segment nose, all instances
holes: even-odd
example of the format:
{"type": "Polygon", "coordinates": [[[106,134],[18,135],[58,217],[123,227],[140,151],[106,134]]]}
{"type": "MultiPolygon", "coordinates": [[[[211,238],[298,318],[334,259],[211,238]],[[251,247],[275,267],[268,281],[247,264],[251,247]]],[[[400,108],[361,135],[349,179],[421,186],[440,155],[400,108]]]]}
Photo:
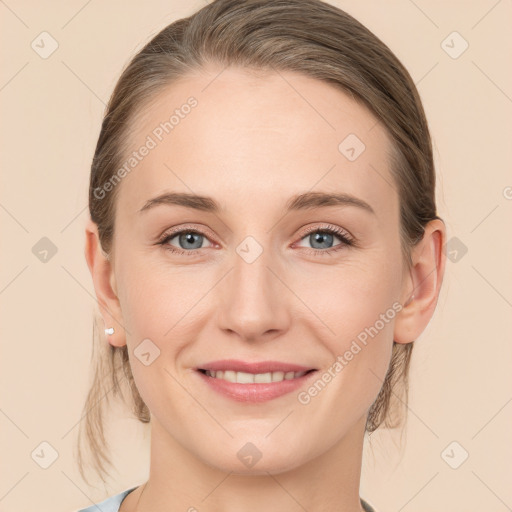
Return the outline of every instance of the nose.
{"type": "Polygon", "coordinates": [[[272,256],[269,251],[263,250],[256,260],[251,262],[235,252],[233,258],[233,268],[222,281],[221,285],[218,290],[218,304],[217,315],[219,327],[232,336],[236,335],[244,341],[255,341],[265,339],[273,339],[281,335],[288,330],[291,318],[290,309],[288,303],[292,295],[283,283],[284,279],[277,265],[271,265],[272,256]]]}

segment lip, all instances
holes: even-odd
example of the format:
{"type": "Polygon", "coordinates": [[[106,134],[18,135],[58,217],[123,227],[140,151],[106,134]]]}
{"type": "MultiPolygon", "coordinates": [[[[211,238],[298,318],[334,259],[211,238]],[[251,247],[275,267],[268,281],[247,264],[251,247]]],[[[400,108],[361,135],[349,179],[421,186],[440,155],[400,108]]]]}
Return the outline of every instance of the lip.
{"type": "Polygon", "coordinates": [[[316,368],[295,364],[276,361],[247,362],[242,360],[228,359],[205,363],[196,367],[195,370],[207,370],[222,371],[229,370],[239,372],[243,372],[255,374],[260,373],[264,373],[280,371],[287,372],[299,372],[303,371],[316,370],[316,368]]]}
{"type": "Polygon", "coordinates": [[[306,367],[305,366],[275,361],[267,361],[256,363],[250,363],[234,360],[224,360],[205,364],[199,367],[195,368],[195,372],[209,388],[224,396],[236,401],[246,403],[262,403],[279,397],[292,392],[303,386],[314,375],[319,372],[315,369],[306,367]],[[228,381],[211,377],[200,371],[201,369],[206,370],[224,370],[241,371],[249,373],[266,373],[276,371],[291,372],[310,371],[306,374],[300,377],[288,380],[284,380],[279,382],[263,383],[252,383],[248,384],[227,382],[228,381]]]}

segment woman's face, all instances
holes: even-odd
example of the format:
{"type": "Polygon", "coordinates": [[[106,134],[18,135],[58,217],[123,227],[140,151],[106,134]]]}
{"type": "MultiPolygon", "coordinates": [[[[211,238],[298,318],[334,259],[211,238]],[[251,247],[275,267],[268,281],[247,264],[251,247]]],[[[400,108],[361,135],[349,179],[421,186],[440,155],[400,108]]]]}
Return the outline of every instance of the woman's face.
{"type": "Polygon", "coordinates": [[[389,167],[390,142],[384,130],[368,110],[332,86],[298,74],[287,72],[257,76],[236,68],[218,69],[181,79],[145,108],[131,132],[130,153],[134,158],[120,183],[116,209],[112,284],[119,301],[119,320],[127,332],[113,337],[115,343],[128,345],[131,366],[138,390],[150,410],[155,429],[214,468],[238,472],[286,471],[332,449],[354,428],[363,428],[368,409],[376,398],[388,368],[398,312],[412,290],[406,284],[399,237],[399,200],[389,167]],[[265,385],[285,394],[263,395],[264,384],[221,384],[214,388],[199,370],[211,362],[228,359],[249,362],[275,361],[317,370],[298,381],[265,385]],[[161,196],[172,193],[202,196],[208,200],[175,201],[161,196]],[[354,201],[321,200],[319,194],[336,194],[354,201]],[[241,455],[262,455],[253,470],[241,455]]]}

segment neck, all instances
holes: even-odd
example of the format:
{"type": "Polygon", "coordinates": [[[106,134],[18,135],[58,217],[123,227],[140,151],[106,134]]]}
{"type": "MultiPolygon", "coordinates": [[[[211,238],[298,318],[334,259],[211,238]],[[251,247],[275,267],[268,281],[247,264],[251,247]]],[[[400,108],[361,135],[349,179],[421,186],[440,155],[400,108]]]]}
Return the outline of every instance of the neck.
{"type": "MultiPolygon", "coordinates": [[[[176,511],[233,512],[241,510],[248,512],[295,510],[307,510],[311,512],[358,512],[362,510],[359,493],[362,454],[366,416],[362,417],[335,445],[327,445],[325,452],[313,458],[308,458],[307,449],[301,454],[304,460],[287,456],[284,449],[280,450],[285,456],[281,461],[279,457],[264,457],[271,450],[260,443],[262,457],[251,468],[241,469],[237,460],[226,458],[222,446],[217,446],[220,452],[219,458],[215,456],[215,449],[209,446],[208,456],[213,453],[213,461],[204,460],[199,453],[194,453],[167,432],[153,415],[151,421],[151,450],[150,477],[144,488],[124,503],[120,512],[132,512],[130,507],[136,499],[140,503],[132,509],[137,512],[172,512],[176,511]],[[225,466],[219,467],[218,461],[222,461],[225,466]]],[[[229,450],[246,445],[243,441],[236,441],[226,435],[229,450]]]]}

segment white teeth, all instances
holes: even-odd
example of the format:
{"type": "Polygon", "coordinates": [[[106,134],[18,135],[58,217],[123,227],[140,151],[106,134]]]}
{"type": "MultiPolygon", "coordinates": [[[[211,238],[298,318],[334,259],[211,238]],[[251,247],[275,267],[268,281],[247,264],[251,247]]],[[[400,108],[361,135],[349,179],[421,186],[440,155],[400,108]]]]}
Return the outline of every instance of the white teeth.
{"type": "MultiPolygon", "coordinates": [[[[276,382],[275,381],[279,382],[283,380],[284,380],[284,372],[280,371],[276,371],[266,375],[270,375],[272,382],[276,382]]],[[[257,382],[256,377],[255,378],[255,382],[257,382]]]]}
{"type": "MultiPolygon", "coordinates": [[[[278,378],[280,373],[282,375],[284,374],[281,372],[275,372],[273,375],[270,371],[269,373],[259,374],[255,374],[251,380],[255,383],[269,383],[273,381],[283,380],[282,378],[278,378]]],[[[240,382],[238,379],[236,381],[240,382]]],[[[246,374],[249,375],[251,374],[246,374]]]]}
{"type": "Polygon", "coordinates": [[[279,382],[285,380],[289,380],[300,377],[306,374],[306,371],[298,372],[289,372],[285,373],[281,371],[271,372],[266,373],[254,374],[244,372],[226,371],[220,371],[206,370],[206,375],[214,378],[221,379],[234,383],[241,383],[245,384],[252,383],[264,383],[279,382]]]}

